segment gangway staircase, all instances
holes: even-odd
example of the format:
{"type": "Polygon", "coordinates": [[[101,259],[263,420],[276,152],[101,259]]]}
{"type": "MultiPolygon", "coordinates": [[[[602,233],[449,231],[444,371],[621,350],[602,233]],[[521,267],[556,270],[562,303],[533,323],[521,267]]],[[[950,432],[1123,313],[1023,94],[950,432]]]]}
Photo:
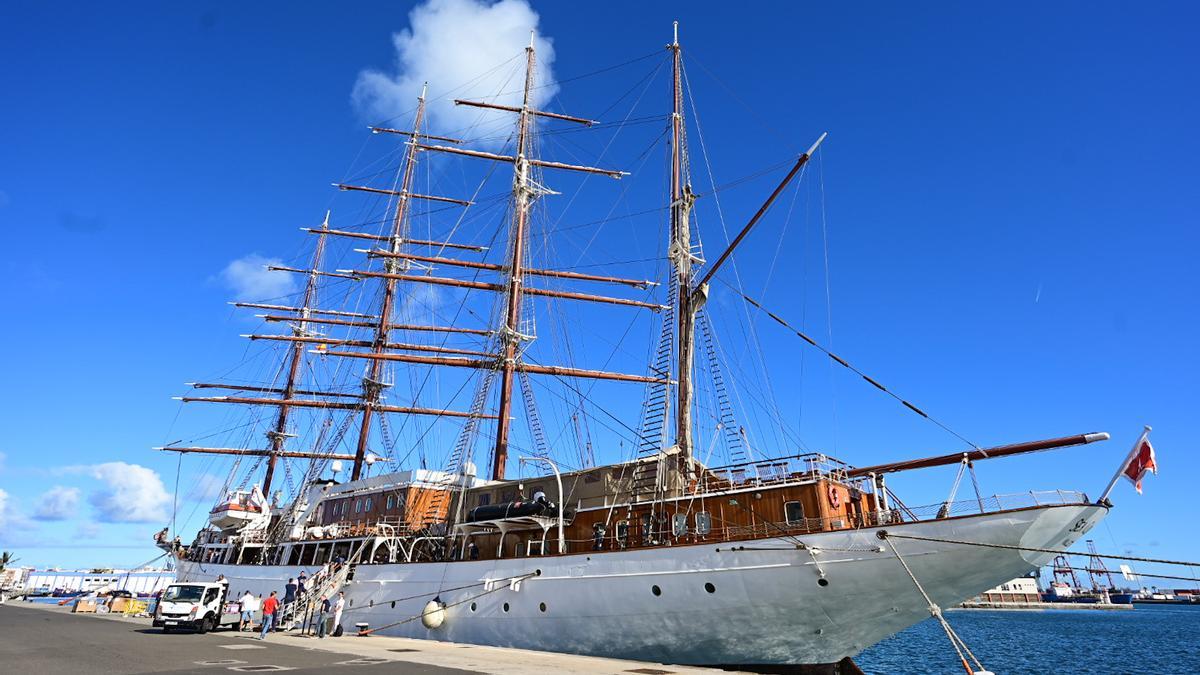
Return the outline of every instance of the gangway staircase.
{"type": "Polygon", "coordinates": [[[329,569],[327,574],[318,573],[308,580],[313,588],[305,590],[305,594],[283,610],[282,621],[289,622],[294,629],[297,617],[303,617],[302,624],[305,633],[312,628],[313,620],[317,613],[322,598],[328,597],[332,603],[336,594],[340,591],[353,573],[355,566],[360,563],[364,552],[372,543],[372,539],[365,539],[352,553],[347,560],[335,569],[329,569]]]}

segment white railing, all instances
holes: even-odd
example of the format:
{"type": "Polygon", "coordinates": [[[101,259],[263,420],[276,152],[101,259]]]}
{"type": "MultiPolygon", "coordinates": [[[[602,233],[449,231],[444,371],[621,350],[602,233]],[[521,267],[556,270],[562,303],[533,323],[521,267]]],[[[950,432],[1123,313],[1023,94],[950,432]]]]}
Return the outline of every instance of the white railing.
{"type": "Polygon", "coordinates": [[[898,507],[892,511],[900,513],[904,521],[927,520],[956,516],[969,515],[1042,506],[1085,504],[1090,503],[1087,494],[1078,491],[1060,490],[1052,491],[1036,491],[999,495],[914,507],[898,507]]]}

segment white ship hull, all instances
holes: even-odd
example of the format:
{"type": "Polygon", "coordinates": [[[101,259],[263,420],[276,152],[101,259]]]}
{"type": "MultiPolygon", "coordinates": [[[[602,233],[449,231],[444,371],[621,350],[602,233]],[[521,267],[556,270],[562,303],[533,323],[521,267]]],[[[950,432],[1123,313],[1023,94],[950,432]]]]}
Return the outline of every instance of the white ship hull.
{"type": "MultiPolygon", "coordinates": [[[[395,623],[380,634],[456,642],[686,664],[829,664],[852,655],[929,616],[928,607],[890,548],[893,542],[927,592],[942,608],[956,604],[1047,562],[1052,554],[898,539],[882,542],[875,534],[881,528],[897,534],[1065,550],[1108,514],[1106,506],[1058,505],[859,530],[804,535],[797,538],[818,551],[798,550],[793,539],[781,538],[741,542],[470,562],[360,565],[345,589],[348,605],[341,624],[350,630],[360,621],[374,628],[395,623]],[[449,605],[444,625],[428,630],[417,617],[434,594],[449,605]],[[539,571],[540,575],[511,588],[508,582],[484,586],[485,581],[506,579],[539,571]],[[828,585],[819,585],[822,571],[828,585]]],[[[282,591],[284,583],[300,571],[298,566],[216,565],[181,560],[178,567],[179,580],[211,580],[223,573],[234,593],[282,591]]]]}

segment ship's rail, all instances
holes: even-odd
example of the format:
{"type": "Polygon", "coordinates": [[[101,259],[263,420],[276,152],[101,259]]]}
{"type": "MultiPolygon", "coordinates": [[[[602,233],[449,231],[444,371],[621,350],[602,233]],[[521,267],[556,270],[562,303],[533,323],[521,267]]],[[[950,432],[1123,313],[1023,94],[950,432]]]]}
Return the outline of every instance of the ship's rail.
{"type": "Polygon", "coordinates": [[[306,528],[302,536],[293,540],[307,542],[380,536],[407,536],[415,533],[409,522],[401,516],[386,516],[384,517],[374,517],[369,520],[357,519],[341,519],[319,527],[306,528]],[[321,530],[321,534],[316,534],[312,530],[321,530]]]}
{"type": "Polygon", "coordinates": [[[939,519],[948,517],[981,514],[1040,506],[1086,504],[1090,501],[1085,493],[1071,490],[1054,490],[1052,491],[1032,491],[1000,495],[994,495],[972,499],[913,507],[898,505],[892,510],[901,513],[903,522],[910,522],[939,519]]]}
{"type": "Polygon", "coordinates": [[[749,487],[761,487],[824,478],[846,482],[850,466],[836,459],[820,453],[805,453],[796,455],[751,461],[704,469],[697,484],[698,492],[706,492],[749,487]]]}

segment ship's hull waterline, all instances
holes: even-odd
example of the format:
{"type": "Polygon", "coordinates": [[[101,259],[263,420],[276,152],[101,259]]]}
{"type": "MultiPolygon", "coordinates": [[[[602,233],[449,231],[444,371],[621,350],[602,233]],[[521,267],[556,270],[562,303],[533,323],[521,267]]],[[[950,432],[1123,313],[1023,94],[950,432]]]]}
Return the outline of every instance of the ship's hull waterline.
{"type": "MultiPolygon", "coordinates": [[[[573,555],[460,562],[360,565],[344,588],[348,604],[342,624],[349,629],[361,621],[375,628],[402,621],[379,634],[476,644],[685,664],[808,664],[837,662],[929,616],[928,606],[890,548],[894,544],[933,601],[946,608],[1049,561],[1051,554],[902,539],[879,540],[878,530],[942,539],[1057,549],[1070,547],[1108,513],[1105,506],[1080,504],[1049,506],[858,530],[817,533],[799,536],[808,549],[797,549],[794,539],[776,538],[736,543],[667,547],[573,555]],[[428,630],[417,617],[434,594],[449,605],[444,625],[428,630]],[[480,585],[484,580],[499,580],[540,572],[519,584],[480,585]]],[[[234,593],[277,591],[302,568],[297,566],[218,565],[179,561],[179,580],[210,580],[224,574],[234,593]]]]}

